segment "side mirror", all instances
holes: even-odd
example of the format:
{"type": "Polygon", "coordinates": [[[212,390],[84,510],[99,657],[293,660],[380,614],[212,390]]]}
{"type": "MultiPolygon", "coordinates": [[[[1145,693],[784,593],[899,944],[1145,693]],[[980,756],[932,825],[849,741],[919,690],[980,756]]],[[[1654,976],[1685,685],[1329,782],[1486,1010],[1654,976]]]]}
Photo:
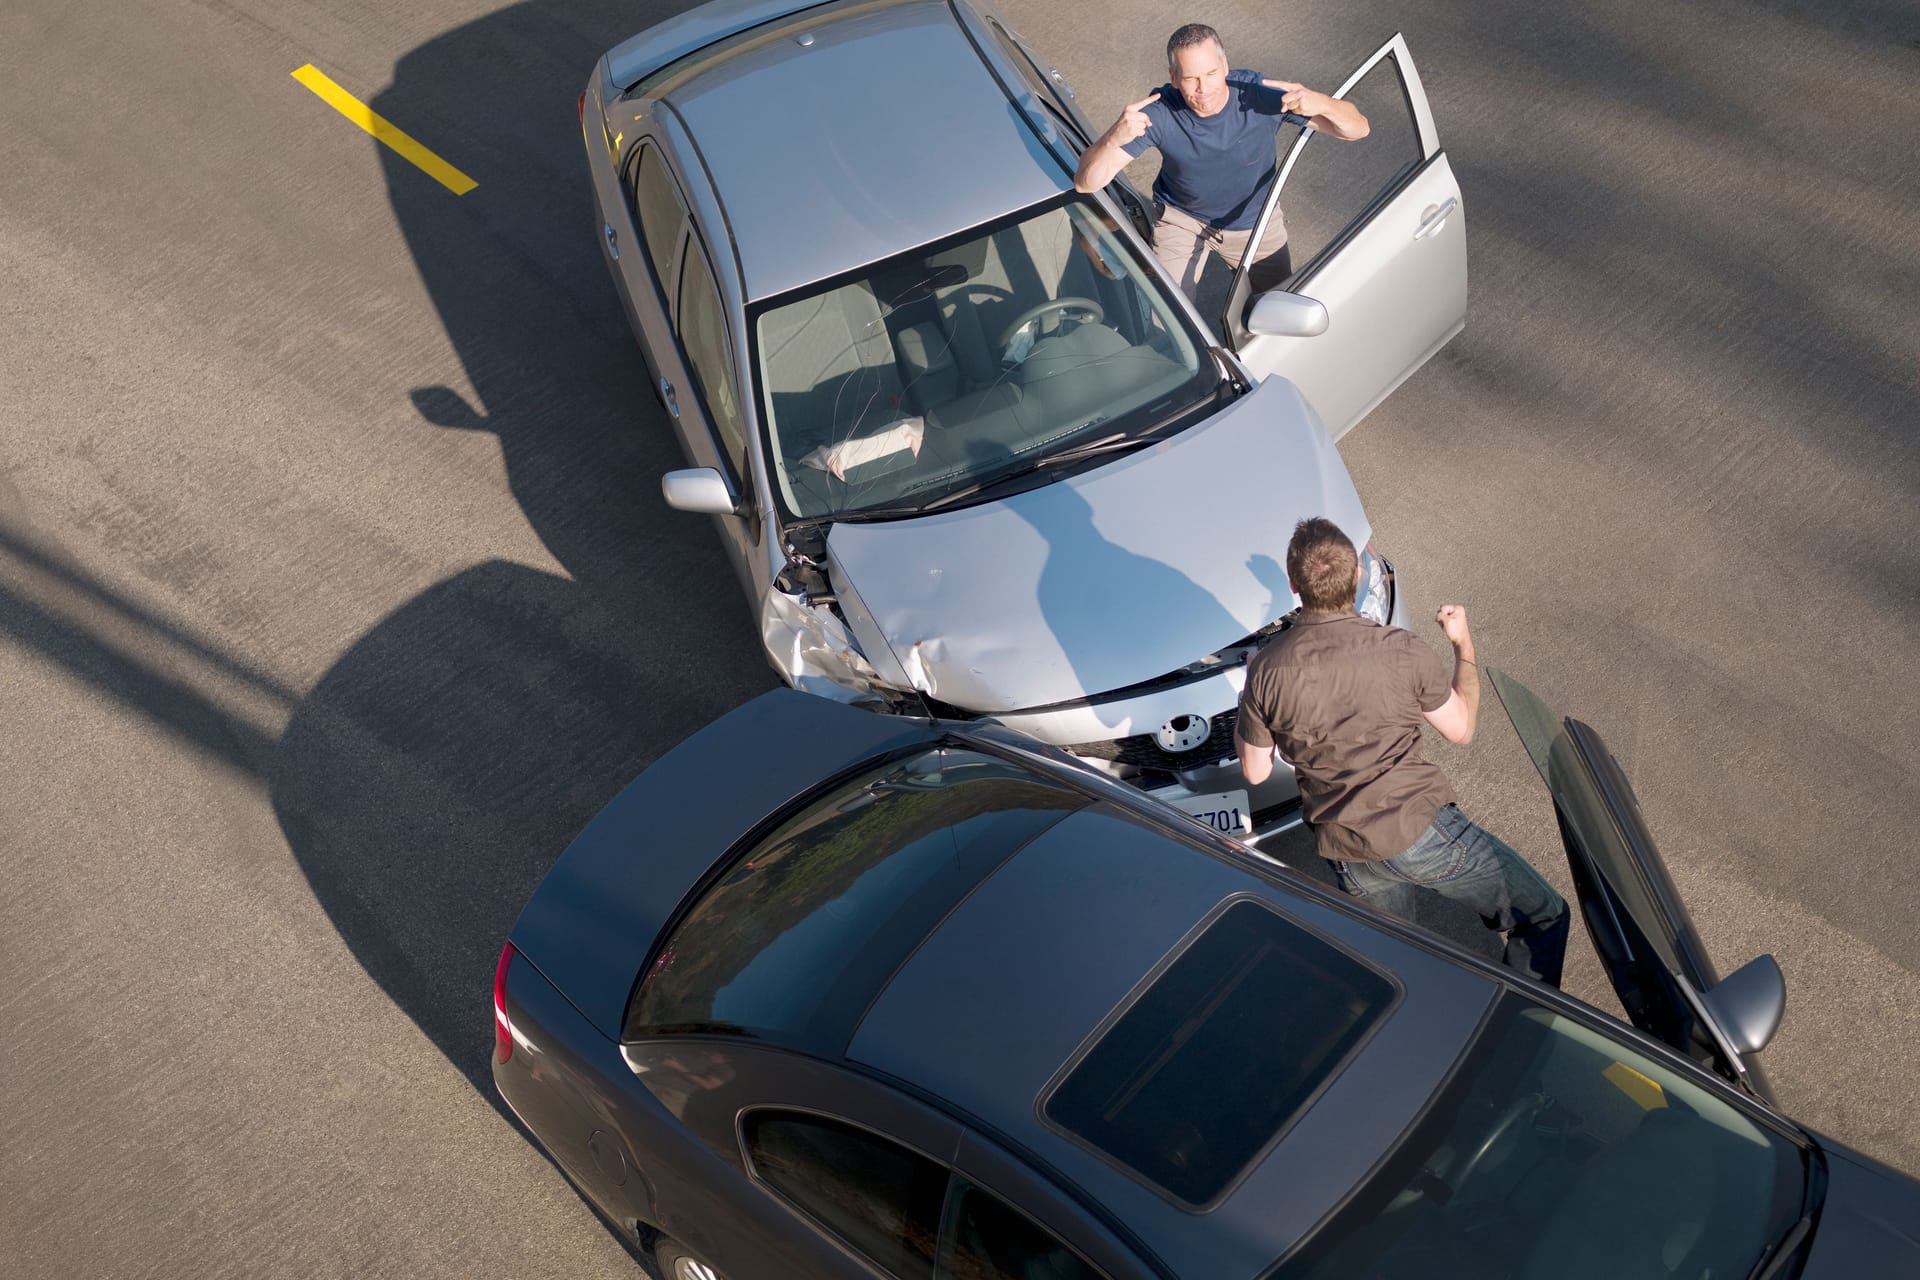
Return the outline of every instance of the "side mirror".
{"type": "Polygon", "coordinates": [[[1701,999],[1709,1014],[1735,1049],[1742,1054],[1756,1053],[1767,1045],[1777,1032],[1785,1013],[1786,989],[1782,973],[1772,955],[1760,955],[1702,994],[1701,999]]]}
{"type": "Polygon", "coordinates": [[[1324,333],[1329,325],[1329,316],[1324,304],[1314,299],[1280,290],[1272,290],[1255,297],[1245,325],[1250,333],[1269,336],[1310,337],[1324,333]]]}
{"type": "Polygon", "coordinates": [[[701,514],[738,515],[738,509],[725,481],[717,470],[710,468],[697,468],[672,471],[663,474],[661,483],[662,493],[667,504],[674,509],[701,514]]]}

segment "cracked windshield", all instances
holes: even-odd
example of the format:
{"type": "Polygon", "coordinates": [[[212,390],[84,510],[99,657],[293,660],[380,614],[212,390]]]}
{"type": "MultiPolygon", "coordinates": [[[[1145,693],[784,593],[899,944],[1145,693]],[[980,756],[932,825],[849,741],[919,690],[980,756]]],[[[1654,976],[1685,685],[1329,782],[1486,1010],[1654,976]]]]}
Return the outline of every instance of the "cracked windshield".
{"type": "Polygon", "coordinates": [[[1115,451],[1210,398],[1221,386],[1219,372],[1097,205],[1073,199],[944,246],[896,257],[855,278],[762,311],[755,326],[761,387],[779,498],[797,518],[910,514],[960,500],[1006,479],[1065,461],[1064,450],[1115,451]]]}

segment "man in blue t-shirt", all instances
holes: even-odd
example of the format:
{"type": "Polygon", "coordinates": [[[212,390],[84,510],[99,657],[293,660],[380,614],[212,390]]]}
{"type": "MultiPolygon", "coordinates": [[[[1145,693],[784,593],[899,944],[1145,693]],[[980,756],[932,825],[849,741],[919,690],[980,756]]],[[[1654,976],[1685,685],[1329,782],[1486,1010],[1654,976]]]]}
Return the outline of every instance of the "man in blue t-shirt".
{"type": "MultiPolygon", "coordinates": [[[[1156,205],[1154,254],[1192,298],[1208,252],[1218,252],[1229,267],[1238,268],[1275,176],[1277,133],[1284,123],[1308,123],[1317,131],[1342,140],[1356,140],[1368,134],[1368,121],[1353,104],[1287,81],[1265,79],[1255,72],[1229,70],[1223,46],[1212,27],[1193,23],[1175,30],[1168,43],[1170,83],[1142,100],[1128,105],[1113,126],[1083,154],[1075,179],[1076,189],[1089,193],[1107,185],[1130,160],[1157,146],[1163,164],[1152,189],[1156,205]]],[[[1249,280],[1255,293],[1278,286],[1292,273],[1284,221],[1277,207],[1254,254],[1249,280]]]]}

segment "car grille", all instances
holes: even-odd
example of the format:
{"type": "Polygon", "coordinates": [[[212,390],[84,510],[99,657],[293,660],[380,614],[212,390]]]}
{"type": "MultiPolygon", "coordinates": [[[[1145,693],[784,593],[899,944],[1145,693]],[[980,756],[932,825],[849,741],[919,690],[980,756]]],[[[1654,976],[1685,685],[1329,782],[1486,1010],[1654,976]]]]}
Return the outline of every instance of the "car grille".
{"type": "Polygon", "coordinates": [[[1210,719],[1210,734],[1205,742],[1191,750],[1175,753],[1163,750],[1150,733],[1117,739],[1068,745],[1064,749],[1074,755],[1117,762],[1140,768],[1167,771],[1179,771],[1214,764],[1237,753],[1234,741],[1237,713],[1237,707],[1217,714],[1210,719]]]}

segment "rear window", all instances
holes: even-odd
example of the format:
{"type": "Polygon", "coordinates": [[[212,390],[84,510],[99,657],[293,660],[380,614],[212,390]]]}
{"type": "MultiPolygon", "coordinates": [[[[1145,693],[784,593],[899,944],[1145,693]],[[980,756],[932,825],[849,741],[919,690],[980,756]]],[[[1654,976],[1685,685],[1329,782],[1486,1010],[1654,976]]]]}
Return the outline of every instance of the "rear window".
{"type": "Polygon", "coordinates": [[[1396,989],[1386,978],[1253,900],[1231,904],[1143,991],[1054,1089],[1043,1108],[1047,1120],[1187,1206],[1204,1207],[1219,1197],[1334,1076],[1394,1002],[1396,989]]]}
{"type": "Polygon", "coordinates": [[[749,843],[728,870],[696,900],[667,937],[635,999],[627,1024],[628,1037],[692,1033],[743,1034],[834,1057],[841,1053],[873,1000],[908,956],[963,898],[1036,835],[1087,802],[1087,798],[987,756],[963,750],[941,749],[889,764],[810,800],[770,834],[749,843]]]}

